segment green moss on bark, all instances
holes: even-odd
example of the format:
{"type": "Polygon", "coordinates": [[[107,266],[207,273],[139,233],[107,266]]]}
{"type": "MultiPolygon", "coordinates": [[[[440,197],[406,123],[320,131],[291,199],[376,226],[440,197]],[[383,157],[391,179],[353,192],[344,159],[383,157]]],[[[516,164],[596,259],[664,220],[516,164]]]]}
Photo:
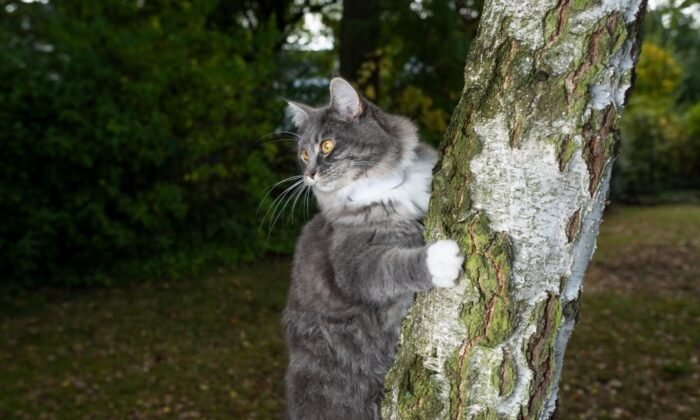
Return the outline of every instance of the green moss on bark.
{"type": "Polygon", "coordinates": [[[492,383],[494,387],[498,387],[500,396],[507,397],[513,392],[516,381],[516,367],[513,359],[509,352],[504,352],[503,359],[494,378],[495,379],[492,383]]]}
{"type": "Polygon", "coordinates": [[[398,410],[400,419],[426,419],[437,418],[442,408],[442,403],[436,394],[437,389],[432,382],[431,377],[434,373],[427,370],[424,365],[422,357],[416,356],[412,362],[407,366],[400,384],[400,391],[398,397],[398,410]]]}
{"type": "Polygon", "coordinates": [[[469,369],[470,363],[468,343],[465,343],[462,347],[454,351],[452,355],[447,360],[445,366],[449,381],[451,385],[449,395],[449,418],[456,419],[460,417],[460,411],[469,399],[469,369]]]}
{"type": "Polygon", "coordinates": [[[490,409],[486,409],[486,410],[479,413],[474,416],[474,420],[500,420],[501,418],[495,410],[490,409]]]}

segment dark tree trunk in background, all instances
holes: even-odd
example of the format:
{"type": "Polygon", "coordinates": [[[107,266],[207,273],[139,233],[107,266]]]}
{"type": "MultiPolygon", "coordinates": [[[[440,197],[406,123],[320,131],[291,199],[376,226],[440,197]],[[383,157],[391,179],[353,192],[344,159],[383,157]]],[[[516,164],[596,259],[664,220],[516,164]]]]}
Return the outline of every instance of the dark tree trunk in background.
{"type": "Polygon", "coordinates": [[[378,41],[380,33],[380,25],[379,16],[381,3],[377,0],[344,0],[340,34],[340,72],[342,76],[353,81],[366,97],[374,101],[378,100],[379,90],[379,64],[378,41]]]}

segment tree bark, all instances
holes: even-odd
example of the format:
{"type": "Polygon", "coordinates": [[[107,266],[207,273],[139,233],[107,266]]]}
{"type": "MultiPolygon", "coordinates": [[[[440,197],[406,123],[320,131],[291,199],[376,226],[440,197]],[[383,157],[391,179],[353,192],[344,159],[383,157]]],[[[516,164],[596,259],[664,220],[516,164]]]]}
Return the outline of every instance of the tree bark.
{"type": "Polygon", "coordinates": [[[645,0],[487,0],[478,33],[467,59],[463,93],[441,146],[442,157],[436,168],[430,207],[425,221],[427,241],[455,238],[466,255],[464,274],[457,289],[438,289],[418,296],[403,325],[402,336],[394,366],[388,374],[382,412],[385,419],[553,418],[558,407],[558,386],[566,344],[577,319],[583,275],[592,255],[606,200],[612,164],[617,148],[617,127],[629,91],[640,46],[640,26],[646,7],[645,0]]]}

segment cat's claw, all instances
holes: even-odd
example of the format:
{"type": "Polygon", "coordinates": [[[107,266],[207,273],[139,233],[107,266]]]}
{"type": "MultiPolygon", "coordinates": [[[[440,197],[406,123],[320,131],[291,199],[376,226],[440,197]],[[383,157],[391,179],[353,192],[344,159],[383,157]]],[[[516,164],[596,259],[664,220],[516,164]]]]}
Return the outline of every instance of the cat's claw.
{"type": "Polygon", "coordinates": [[[428,246],[427,251],[427,263],[428,269],[432,278],[432,283],[437,287],[444,288],[455,287],[464,259],[460,252],[458,244],[452,240],[440,240],[428,246]]]}

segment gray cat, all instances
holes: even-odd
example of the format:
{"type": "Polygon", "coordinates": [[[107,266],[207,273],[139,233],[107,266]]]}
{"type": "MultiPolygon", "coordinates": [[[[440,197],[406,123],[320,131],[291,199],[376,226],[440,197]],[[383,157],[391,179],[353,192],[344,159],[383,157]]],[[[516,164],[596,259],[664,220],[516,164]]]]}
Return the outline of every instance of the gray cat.
{"type": "Polygon", "coordinates": [[[423,241],[421,220],[428,206],[432,173],[437,153],[429,146],[419,143],[416,127],[406,118],[386,113],[363,98],[343,79],[335,78],[330,83],[331,101],[327,107],[314,108],[290,101],[288,111],[299,132],[298,155],[306,184],[311,186],[321,210],[304,228],[297,244],[288,301],[283,317],[289,356],[289,365],[286,373],[287,415],[289,419],[359,420],[380,418],[379,406],[383,392],[384,377],[393,360],[402,318],[412,302],[414,293],[436,287],[453,287],[464,260],[455,241],[443,240],[426,246],[423,241]]]}

